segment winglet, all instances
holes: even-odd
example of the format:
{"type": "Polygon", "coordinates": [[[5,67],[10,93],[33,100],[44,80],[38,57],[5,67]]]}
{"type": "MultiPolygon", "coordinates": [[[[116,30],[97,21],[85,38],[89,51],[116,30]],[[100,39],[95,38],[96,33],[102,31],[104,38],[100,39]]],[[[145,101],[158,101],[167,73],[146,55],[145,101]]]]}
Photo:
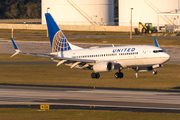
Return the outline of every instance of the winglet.
{"type": "Polygon", "coordinates": [[[155,46],[158,47],[159,47],[159,45],[156,39],[157,38],[154,38],[155,46]]]}
{"type": "Polygon", "coordinates": [[[16,52],[10,57],[12,57],[20,53],[21,52],[16,44],[13,39],[14,38],[11,38],[14,48],[16,52]]]}

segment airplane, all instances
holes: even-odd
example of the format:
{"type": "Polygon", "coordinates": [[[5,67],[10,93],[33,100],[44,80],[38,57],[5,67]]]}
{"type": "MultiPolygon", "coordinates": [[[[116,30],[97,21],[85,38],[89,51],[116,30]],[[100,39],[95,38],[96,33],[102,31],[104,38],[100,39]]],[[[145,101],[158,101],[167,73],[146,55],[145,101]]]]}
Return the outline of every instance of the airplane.
{"type": "Polygon", "coordinates": [[[50,58],[55,62],[57,62],[57,66],[64,64],[65,65],[70,66],[70,68],[76,68],[92,70],[94,71],[91,75],[92,79],[96,79],[100,78],[100,74],[98,73],[106,72],[110,72],[114,70],[119,70],[114,75],[115,78],[123,78],[124,74],[121,71],[124,69],[131,68],[135,70],[137,72],[144,72],[153,71],[154,76],[158,72],[154,69],[160,67],[166,62],[170,59],[170,55],[163,50],[159,45],[156,39],[157,38],[154,38],[155,46],[149,45],[134,45],[120,46],[116,46],[112,45],[111,47],[92,47],[83,49],[83,48],[77,46],[70,43],[65,36],[54,20],[50,13],[45,13],[45,14],[47,25],[50,41],[52,52],[48,54],[32,53],[26,52],[22,52],[18,47],[14,41],[13,38],[11,38],[14,48],[16,52],[10,57],[12,57],[20,53],[21,54],[31,55],[43,57],[50,58]]]}

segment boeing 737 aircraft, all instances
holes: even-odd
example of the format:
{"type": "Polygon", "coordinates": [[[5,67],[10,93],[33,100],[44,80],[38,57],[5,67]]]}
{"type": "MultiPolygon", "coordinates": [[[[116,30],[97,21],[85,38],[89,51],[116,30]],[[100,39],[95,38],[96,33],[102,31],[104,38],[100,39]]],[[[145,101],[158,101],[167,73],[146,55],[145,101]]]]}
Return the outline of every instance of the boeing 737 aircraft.
{"type": "Polygon", "coordinates": [[[32,55],[50,58],[54,61],[57,62],[57,66],[61,65],[62,64],[69,66],[72,68],[76,68],[93,70],[94,71],[91,75],[91,76],[94,80],[94,78],[98,79],[101,75],[98,73],[105,72],[109,72],[115,70],[115,69],[119,71],[114,74],[115,78],[123,78],[123,73],[121,72],[123,69],[130,68],[134,69],[137,72],[142,72],[153,71],[153,74],[157,74],[157,71],[154,69],[159,67],[170,59],[170,55],[167,53],[161,48],[160,48],[156,39],[154,39],[155,43],[155,46],[145,45],[134,45],[110,47],[103,47],[101,48],[93,47],[85,49],[82,48],[71,44],[69,42],[52,17],[51,14],[47,13],[45,15],[48,29],[52,52],[48,54],[31,53],[27,52],[22,52],[17,46],[12,38],[11,39],[16,52],[11,56],[13,56],[19,53],[23,54],[32,55]]]}

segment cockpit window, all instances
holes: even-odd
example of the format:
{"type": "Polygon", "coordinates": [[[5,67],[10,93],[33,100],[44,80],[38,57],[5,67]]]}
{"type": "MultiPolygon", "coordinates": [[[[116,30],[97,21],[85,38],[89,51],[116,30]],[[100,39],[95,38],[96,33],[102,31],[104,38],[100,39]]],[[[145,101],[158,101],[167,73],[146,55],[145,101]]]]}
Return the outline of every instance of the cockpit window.
{"type": "Polygon", "coordinates": [[[162,50],[153,50],[154,53],[165,52],[162,50]]]}

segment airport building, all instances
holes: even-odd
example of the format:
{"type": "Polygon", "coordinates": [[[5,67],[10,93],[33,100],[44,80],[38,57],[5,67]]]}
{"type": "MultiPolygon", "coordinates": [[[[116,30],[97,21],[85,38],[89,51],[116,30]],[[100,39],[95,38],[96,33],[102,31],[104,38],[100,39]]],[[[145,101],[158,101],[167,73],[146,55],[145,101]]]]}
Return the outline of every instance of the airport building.
{"type": "Polygon", "coordinates": [[[44,14],[48,12],[49,13],[51,13],[54,18],[59,25],[113,25],[114,23],[114,0],[42,0],[42,24],[44,24],[46,23],[44,14]]]}
{"type": "MultiPolygon", "coordinates": [[[[118,0],[118,5],[119,3],[118,10],[119,18],[117,23],[114,22],[114,0],[41,0],[41,6],[42,22],[38,21],[37,23],[43,23],[41,24],[29,24],[29,22],[23,22],[23,24],[0,24],[0,28],[9,29],[13,28],[16,29],[39,29],[37,30],[47,29],[45,17],[45,13],[51,13],[53,17],[62,30],[86,31],[114,31],[129,32],[131,28],[131,14],[132,16],[132,30],[137,29],[140,21],[142,24],[148,23],[152,23],[153,28],[157,28],[158,32],[163,32],[161,28],[167,32],[180,32],[180,0],[118,0]]],[[[141,28],[137,30],[140,32],[144,30],[141,26],[141,28]]]]}
{"type": "MultiPolygon", "coordinates": [[[[114,22],[114,0],[42,0],[42,24],[46,23],[44,14],[47,12],[51,13],[56,21],[59,25],[115,25],[114,22]]],[[[157,24],[161,25],[168,24],[174,25],[179,25],[180,23],[179,14],[180,16],[180,0],[120,0],[118,1],[119,5],[119,26],[130,26],[131,12],[131,8],[133,8],[132,11],[132,20],[133,26],[138,26],[139,21],[140,22],[145,23],[151,23],[156,26],[157,24]]]]}

